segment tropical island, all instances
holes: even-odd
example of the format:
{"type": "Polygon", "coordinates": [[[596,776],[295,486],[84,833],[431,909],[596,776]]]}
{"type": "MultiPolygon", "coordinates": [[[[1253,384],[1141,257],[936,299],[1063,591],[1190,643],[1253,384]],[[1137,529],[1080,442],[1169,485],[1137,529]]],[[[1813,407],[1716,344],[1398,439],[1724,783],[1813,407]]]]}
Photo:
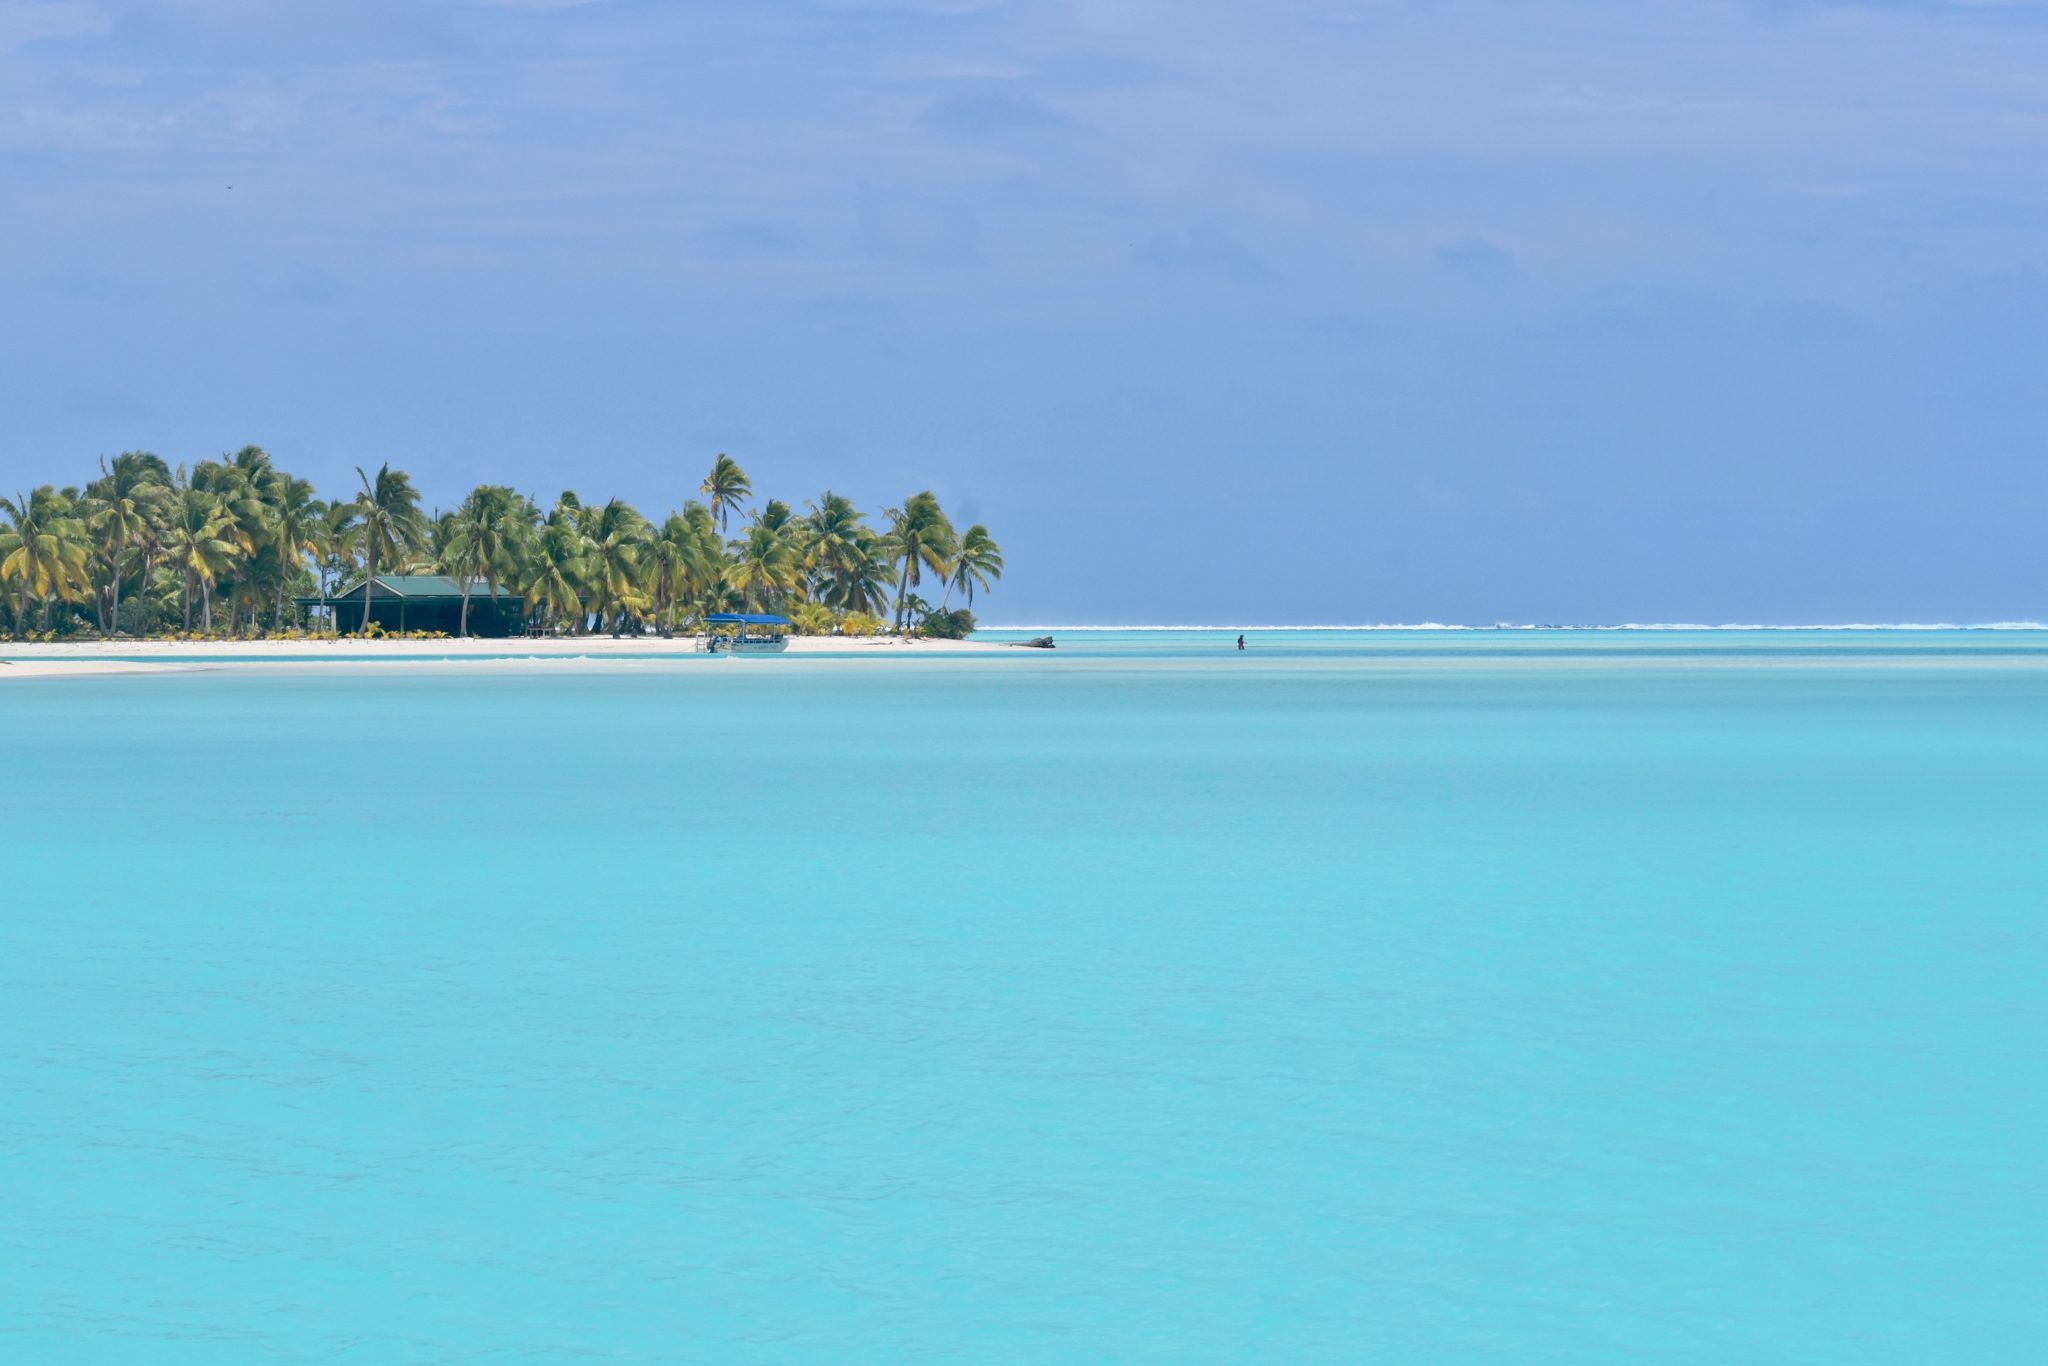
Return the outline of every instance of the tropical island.
{"type": "Polygon", "coordinates": [[[779,498],[754,503],[753,482],[737,462],[720,453],[692,498],[657,524],[620,499],[595,504],[565,491],[547,507],[506,485],[479,484],[450,512],[427,512],[409,475],[388,465],[357,471],[361,487],[352,497],[321,500],[310,481],[284,472],[262,448],[248,445],[230,456],[174,468],[156,454],[136,450],[99,462],[99,476],[80,487],[43,486],[0,502],[0,625],[13,640],[80,643],[101,640],[212,641],[530,635],[667,639],[701,630],[707,616],[778,613],[797,636],[962,640],[975,628],[971,606],[1004,572],[1000,546],[980,523],[957,531],[931,491],[917,492],[872,525],[848,498],[827,489],[799,513],[779,498]],[[443,611],[404,615],[413,584],[443,611]]]}

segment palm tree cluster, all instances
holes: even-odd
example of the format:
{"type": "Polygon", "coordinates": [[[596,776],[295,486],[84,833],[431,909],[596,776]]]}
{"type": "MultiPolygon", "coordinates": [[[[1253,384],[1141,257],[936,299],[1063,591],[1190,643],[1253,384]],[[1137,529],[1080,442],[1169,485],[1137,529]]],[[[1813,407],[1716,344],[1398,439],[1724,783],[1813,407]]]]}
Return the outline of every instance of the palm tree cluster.
{"type": "Polygon", "coordinates": [[[409,475],[388,465],[357,471],[360,487],[352,496],[323,502],[309,482],[284,472],[261,447],[249,446],[223,459],[174,468],[149,452],[129,452],[99,464],[99,477],[78,488],[46,486],[0,501],[0,620],[16,639],[28,634],[277,633],[304,627],[294,597],[333,595],[378,574],[448,574],[463,587],[461,631],[468,634],[470,594],[516,604],[530,624],[559,630],[675,633],[708,611],[785,611],[800,631],[869,633],[891,622],[896,631],[972,627],[971,613],[947,610],[956,591],[968,606],[1003,574],[1001,547],[979,523],[958,533],[929,490],[884,511],[879,530],[843,495],[827,490],[800,513],[776,498],[752,508],[753,484],[739,464],[721,453],[694,498],[656,524],[621,499],[595,504],[564,491],[548,508],[504,485],[480,485],[450,512],[428,514],[409,475]],[[915,590],[941,589],[936,608],[915,590]]]}

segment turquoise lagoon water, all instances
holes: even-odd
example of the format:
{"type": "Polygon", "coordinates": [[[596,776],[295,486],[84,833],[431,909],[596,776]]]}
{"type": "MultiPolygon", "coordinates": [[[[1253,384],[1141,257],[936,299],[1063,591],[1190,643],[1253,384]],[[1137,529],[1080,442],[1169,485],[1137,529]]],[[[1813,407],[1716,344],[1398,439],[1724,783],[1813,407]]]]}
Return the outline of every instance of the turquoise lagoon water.
{"type": "Polygon", "coordinates": [[[2037,1286],[2048,1254],[2048,633],[1259,633],[1241,657],[1224,634],[1062,635],[1060,651],[944,660],[692,659],[596,667],[409,665],[318,673],[260,667],[0,685],[7,740],[0,794],[0,1361],[32,1363],[447,1362],[1976,1362],[2037,1360],[2048,1321],[2037,1286]]]}

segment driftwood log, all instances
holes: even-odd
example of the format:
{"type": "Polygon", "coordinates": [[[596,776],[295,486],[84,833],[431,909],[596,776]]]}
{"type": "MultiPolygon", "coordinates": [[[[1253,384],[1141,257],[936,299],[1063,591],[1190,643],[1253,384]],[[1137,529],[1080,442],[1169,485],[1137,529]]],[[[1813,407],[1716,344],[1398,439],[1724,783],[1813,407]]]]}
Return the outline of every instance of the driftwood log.
{"type": "Polygon", "coordinates": [[[1029,639],[1023,641],[1007,642],[1011,647],[1026,648],[1049,649],[1055,648],[1054,638],[1048,635],[1029,639]]]}

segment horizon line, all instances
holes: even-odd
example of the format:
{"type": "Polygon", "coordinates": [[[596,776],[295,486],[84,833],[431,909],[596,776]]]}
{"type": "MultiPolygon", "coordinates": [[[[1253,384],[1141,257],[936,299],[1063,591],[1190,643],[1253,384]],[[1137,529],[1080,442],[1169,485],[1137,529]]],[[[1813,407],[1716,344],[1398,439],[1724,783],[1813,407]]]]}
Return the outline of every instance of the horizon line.
{"type": "Polygon", "coordinates": [[[2033,621],[2004,621],[1975,623],[1861,622],[1837,623],[1503,623],[1480,625],[1436,622],[1333,624],[1125,624],[1113,625],[1058,623],[978,625],[977,632],[1063,631],[1084,632],[1169,632],[1173,631],[1250,632],[1404,632],[1587,631],[2048,631],[2048,623],[2033,621]]]}

